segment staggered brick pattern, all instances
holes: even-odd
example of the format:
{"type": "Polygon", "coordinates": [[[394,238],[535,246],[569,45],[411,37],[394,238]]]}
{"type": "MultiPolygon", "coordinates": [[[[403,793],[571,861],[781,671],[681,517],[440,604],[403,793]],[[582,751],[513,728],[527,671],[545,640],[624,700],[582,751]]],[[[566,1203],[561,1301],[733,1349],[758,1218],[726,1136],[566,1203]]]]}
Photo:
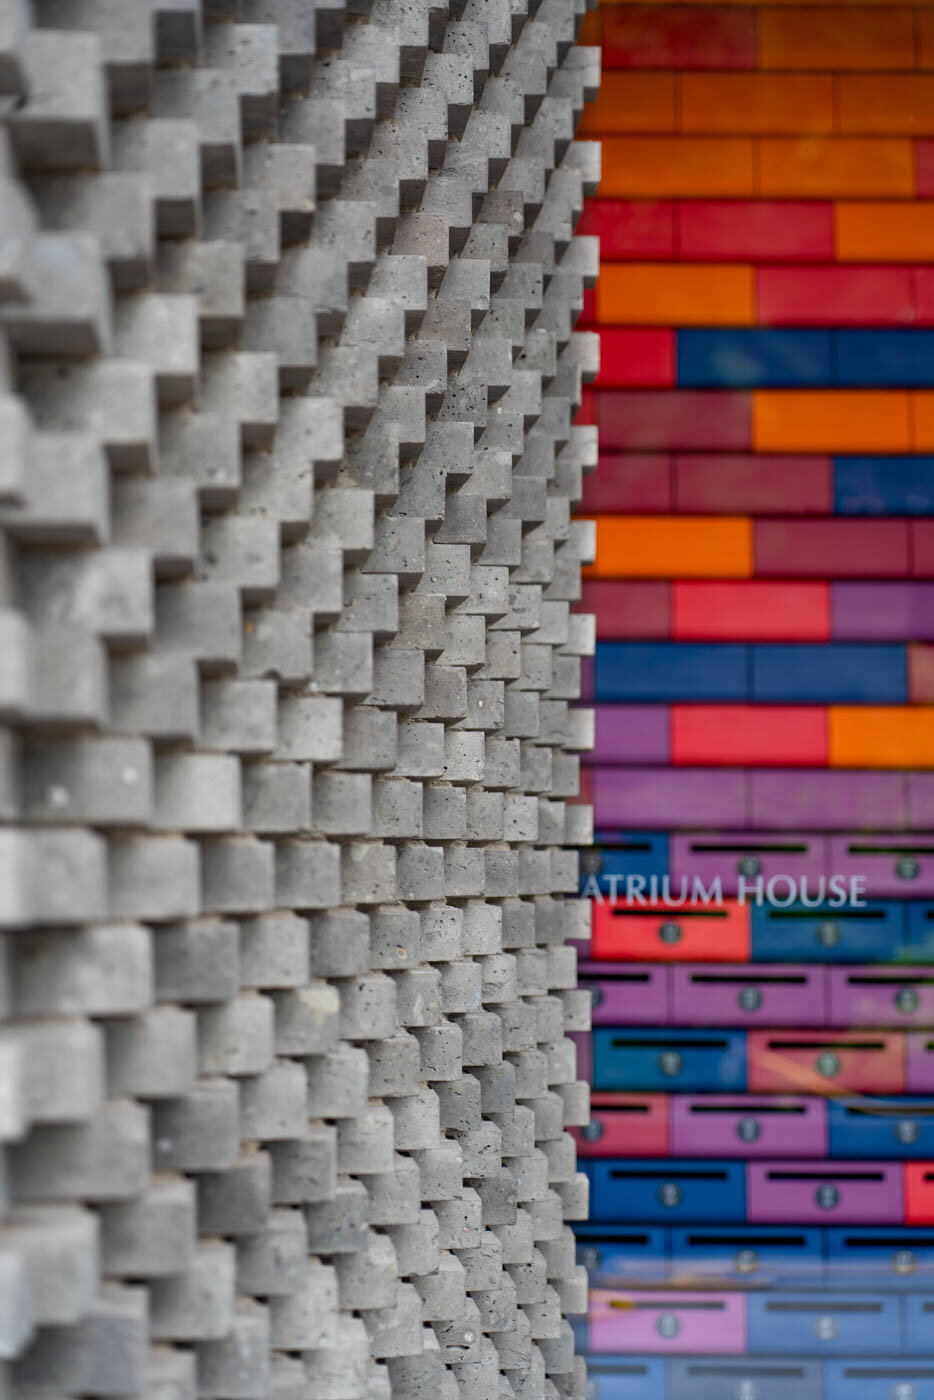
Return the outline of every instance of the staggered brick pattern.
{"type": "Polygon", "coordinates": [[[599,148],[571,140],[599,73],[598,54],[573,46],[584,0],[32,0],[0,0],[0,523],[2,530],[0,841],[0,1128],[5,1164],[0,1253],[0,1396],[142,1397],[148,1400],[348,1400],[582,1396],[568,1319],[587,1305],[570,1226],[588,1205],[567,1126],[588,1121],[587,1097],[566,1032],[588,1024],[569,938],[585,931],[574,846],[588,836],[589,809],[573,804],[589,714],[573,710],[592,620],[570,615],[594,529],[569,517],[596,456],[595,429],[571,425],[597,344],[571,329],[597,266],[596,242],[571,233],[599,173],[599,148]]]}

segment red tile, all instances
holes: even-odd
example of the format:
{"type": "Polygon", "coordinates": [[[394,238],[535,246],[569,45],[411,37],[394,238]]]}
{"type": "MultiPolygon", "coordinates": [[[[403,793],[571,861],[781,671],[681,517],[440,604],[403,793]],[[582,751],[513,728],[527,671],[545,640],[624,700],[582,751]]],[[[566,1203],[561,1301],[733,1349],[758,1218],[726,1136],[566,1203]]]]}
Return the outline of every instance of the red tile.
{"type": "Polygon", "coordinates": [[[751,401],[748,393],[729,391],[640,391],[604,390],[597,395],[597,420],[602,448],[606,451],[669,451],[683,449],[742,451],[751,447],[751,401]]]}
{"type": "Polygon", "coordinates": [[[576,323],[576,329],[582,329],[596,325],[595,288],[584,288],[582,302],[582,308],[576,323]]]}
{"type": "Polygon", "coordinates": [[[845,267],[821,266],[817,267],[764,267],[756,270],[756,294],[758,322],[765,325],[906,325],[915,320],[914,270],[908,267],[845,267]]]}
{"type": "Polygon", "coordinates": [[[635,329],[623,328],[602,328],[600,335],[600,371],[594,382],[597,388],[642,387],[669,387],[675,381],[675,358],[674,331],[662,328],[635,329]]]}
{"type": "Polygon", "coordinates": [[[687,259],[742,261],[815,261],[833,258],[833,211],[830,202],[794,201],[698,201],[682,201],[677,208],[680,255],[687,259]]]}
{"type": "Polygon", "coordinates": [[[667,582],[645,581],[585,580],[582,585],[582,597],[579,611],[596,614],[598,635],[603,639],[664,639],[670,636],[671,627],[670,612],[671,587],[667,582]]]}
{"type": "Polygon", "coordinates": [[[934,703],[934,645],[914,644],[908,647],[909,698],[912,703],[934,703]]]}
{"type": "Polygon", "coordinates": [[[757,67],[756,23],[754,11],[747,8],[702,6],[668,6],[620,4],[602,8],[603,63],[606,68],[693,69],[750,69],[757,67]]]}
{"type": "Polygon", "coordinates": [[[585,476],[581,510],[595,514],[614,513],[669,513],[672,508],[671,460],[665,455],[603,453],[600,458],[597,471],[585,476]]]}
{"type": "Polygon", "coordinates": [[[916,323],[920,325],[934,325],[934,267],[919,266],[913,270],[916,290],[916,323]]]}
{"type": "MultiPolygon", "coordinates": [[[[756,575],[769,575],[778,577],[869,578],[906,577],[909,571],[908,522],[901,520],[793,520],[758,520],[754,522],[754,567],[756,575]]],[[[931,521],[930,572],[934,576],[934,525],[931,521]]]]}
{"type": "Polygon", "coordinates": [[[826,707],[813,706],[673,705],[671,709],[671,760],[674,764],[714,766],[826,766],[828,754],[828,728],[826,707]]]}
{"type": "Polygon", "coordinates": [[[830,591],[827,583],[793,582],[680,580],[674,583],[672,598],[672,636],[679,640],[710,641],[824,641],[830,638],[830,591]]]}
{"type": "Polygon", "coordinates": [[[576,230],[577,234],[598,235],[601,240],[601,259],[607,261],[635,258],[641,260],[670,258],[675,255],[675,221],[674,206],[671,201],[632,201],[609,199],[596,199],[586,203],[576,230]]]}
{"type": "Polygon", "coordinates": [[[592,389],[585,387],[582,391],[582,400],[581,405],[573,421],[576,426],[595,425],[597,421],[596,416],[596,392],[592,389]]]}
{"type": "Polygon", "coordinates": [[[914,577],[925,578],[934,578],[934,518],[910,522],[911,573],[914,577]]]}
{"type": "Polygon", "coordinates": [[[809,513],[826,514],[833,512],[831,465],[829,457],[735,455],[725,456],[694,454],[677,457],[675,463],[675,509],[683,513],[772,514],[809,513]]]}

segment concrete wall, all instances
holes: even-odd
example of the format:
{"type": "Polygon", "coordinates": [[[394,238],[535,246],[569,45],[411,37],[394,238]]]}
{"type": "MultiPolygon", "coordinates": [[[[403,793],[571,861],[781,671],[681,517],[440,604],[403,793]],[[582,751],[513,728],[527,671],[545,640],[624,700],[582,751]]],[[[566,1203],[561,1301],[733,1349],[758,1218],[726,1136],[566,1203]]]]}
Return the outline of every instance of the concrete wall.
{"type": "Polygon", "coordinates": [[[571,143],[577,115],[598,81],[598,53],[572,47],[584,1],[204,0],[0,0],[0,798],[1,1138],[6,1167],[0,1247],[0,1397],[298,1400],[583,1396],[567,1315],[587,1307],[569,1224],[587,1210],[568,1125],[587,1122],[587,1095],[564,1032],[588,1025],[569,939],[585,931],[574,846],[589,836],[589,808],[573,805],[589,713],[573,709],[592,619],[570,615],[593,527],[569,519],[596,453],[594,428],[572,426],[583,379],[596,371],[595,337],[570,331],[597,266],[596,240],[570,236],[599,172],[598,147],[571,143]]]}

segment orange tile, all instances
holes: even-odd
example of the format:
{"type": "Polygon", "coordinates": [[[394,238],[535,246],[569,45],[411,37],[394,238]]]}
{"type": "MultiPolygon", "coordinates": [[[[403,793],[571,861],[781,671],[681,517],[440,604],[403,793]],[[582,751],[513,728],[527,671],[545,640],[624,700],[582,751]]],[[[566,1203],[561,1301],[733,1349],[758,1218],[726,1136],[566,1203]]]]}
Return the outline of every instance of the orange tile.
{"type": "Polygon", "coordinates": [[[929,9],[922,9],[918,14],[919,56],[919,66],[923,69],[931,69],[934,65],[934,13],[929,9]]]}
{"type": "Polygon", "coordinates": [[[753,443],[757,451],[884,453],[910,451],[909,394],[901,391],[765,391],[753,393],[753,443]]]}
{"type": "Polygon", "coordinates": [[[682,577],[749,577],[752,571],[752,530],[750,521],[742,517],[651,517],[639,516],[597,516],[597,546],[596,563],[584,572],[595,577],[659,578],[682,577]]]}
{"type": "Polygon", "coordinates": [[[836,257],[842,261],[869,262],[934,262],[934,202],[847,202],[837,203],[834,208],[834,244],[836,257]]]}
{"type": "Polygon", "coordinates": [[[859,135],[893,135],[934,134],[934,85],[929,76],[920,74],[853,73],[838,75],[836,79],[838,102],[839,130],[842,134],[859,135]]]}
{"type": "Polygon", "coordinates": [[[906,7],[883,6],[859,8],[838,4],[832,7],[804,6],[781,8],[764,7],[758,13],[759,66],[766,69],[811,70],[911,70],[915,61],[912,10],[906,7]]]}
{"type": "Polygon", "coordinates": [[[752,73],[683,73],[680,78],[681,129],[688,133],[765,134],[831,133],[834,128],[833,79],[831,75],[752,73]]]}
{"type": "Polygon", "coordinates": [[[594,46],[599,47],[601,43],[601,17],[599,9],[586,12],[577,35],[577,43],[583,46],[594,46]]]}
{"type": "MultiPolygon", "coordinates": [[[[800,8],[802,0],[715,0],[718,5],[752,6],[757,9],[766,6],[773,6],[800,8]]],[[[855,8],[890,9],[905,9],[905,0],[847,0],[848,5],[855,8]]],[[[705,6],[710,4],[712,0],[652,0],[652,4],[671,5],[705,6]]],[[[597,0],[601,8],[610,8],[616,5],[631,3],[631,0],[597,0]]],[[[926,5],[931,5],[934,0],[921,0],[926,5]]]]}
{"type": "Polygon", "coordinates": [[[603,174],[599,192],[602,197],[716,197],[747,196],[754,193],[753,142],[747,138],[718,137],[714,138],[661,137],[611,137],[604,140],[602,147],[603,174]]]}
{"type": "Polygon", "coordinates": [[[759,140],[759,193],[765,197],[824,197],[828,196],[899,197],[912,195],[915,187],[914,152],[909,139],[835,137],[765,138],[759,140]]]}
{"type": "Polygon", "coordinates": [[[626,264],[604,264],[596,288],[597,321],[604,325],[750,325],[754,323],[754,269],[744,265],[718,264],[626,264]]]}
{"type": "Polygon", "coordinates": [[[644,133],[675,132],[675,77],[672,73],[604,71],[596,101],[585,105],[577,134],[583,136],[633,132],[644,133]]]}
{"type": "Polygon", "coordinates": [[[918,643],[909,645],[908,649],[909,699],[915,703],[934,703],[934,645],[918,643]]]}
{"type": "Polygon", "coordinates": [[[934,391],[918,390],[910,394],[910,408],[912,424],[912,451],[934,451],[934,391]]]}
{"type": "Polygon", "coordinates": [[[934,706],[832,706],[830,710],[830,766],[862,768],[934,768],[934,706]]]}

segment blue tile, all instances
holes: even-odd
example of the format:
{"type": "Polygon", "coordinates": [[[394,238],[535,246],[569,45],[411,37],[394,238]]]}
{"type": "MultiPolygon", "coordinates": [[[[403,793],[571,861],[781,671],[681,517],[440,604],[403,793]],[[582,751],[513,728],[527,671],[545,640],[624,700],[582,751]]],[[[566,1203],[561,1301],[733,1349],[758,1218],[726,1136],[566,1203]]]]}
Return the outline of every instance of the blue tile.
{"type": "Polygon", "coordinates": [[[591,1216],[594,1221],[617,1221],[623,1219],[634,1222],[663,1223],[678,1221],[737,1223],[745,1220],[746,1204],[745,1163],[713,1159],[691,1160],[594,1158],[591,1165],[591,1216]]]}
{"type": "Polygon", "coordinates": [[[911,329],[899,330],[838,330],[834,334],[834,350],[836,365],[836,381],[839,387],[920,387],[934,385],[934,331],[911,329]]]}
{"type": "Polygon", "coordinates": [[[666,1400],[666,1363],[663,1357],[619,1355],[592,1355],[588,1356],[588,1400],[666,1400]]]}
{"type": "Polygon", "coordinates": [[[867,1288],[878,1290],[929,1292],[934,1288],[934,1230],[906,1226],[870,1227],[852,1225],[847,1227],[833,1227],[827,1233],[828,1284],[835,1288],[867,1288]]]}
{"type": "MultiPolygon", "coordinates": [[[[803,906],[786,909],[765,905],[751,907],[751,957],[755,962],[850,963],[895,962],[900,960],[919,961],[927,930],[922,928],[922,916],[917,916],[918,929],[912,950],[906,954],[906,903],[902,901],[872,901],[859,910],[809,910],[803,906]]],[[[934,943],[934,927],[932,923],[930,940],[934,943]]]]}
{"type": "Polygon", "coordinates": [[[748,1300],[748,1352],[835,1356],[857,1354],[899,1352],[902,1334],[900,1297],[883,1293],[839,1294],[816,1291],[805,1294],[779,1293],[752,1294],[748,1300]]]}
{"type": "Polygon", "coordinates": [[[894,1400],[934,1400],[934,1361],[895,1355],[890,1358],[874,1357],[863,1359],[831,1360],[825,1361],[825,1379],[824,1400],[894,1400]]]}
{"type": "Polygon", "coordinates": [[[831,333],[823,330],[751,329],[702,329],[677,331],[677,384],[684,387],[827,387],[833,384],[833,368],[831,333]]]}
{"type": "Polygon", "coordinates": [[[934,1155],[934,1119],[929,1112],[933,1105],[930,1098],[897,1097],[887,1097],[880,1102],[869,1099],[831,1101],[828,1105],[830,1144],[830,1155],[834,1158],[877,1160],[882,1159],[931,1159],[934,1155]]]}
{"type": "Polygon", "coordinates": [[[907,648],[897,644],[865,644],[831,643],[793,645],[765,644],[752,646],[752,695],[755,700],[777,702],[902,704],[907,702],[907,648]]]}
{"type": "Polygon", "coordinates": [[[580,860],[580,888],[582,893],[588,878],[596,878],[601,882],[609,880],[613,876],[622,879],[630,875],[639,875],[647,879],[653,876],[664,876],[669,870],[669,839],[666,833],[650,832],[596,831],[594,838],[594,845],[581,851],[580,860]]]}
{"type": "Polygon", "coordinates": [[[934,456],[904,457],[836,457],[833,464],[834,505],[835,513],[849,515],[926,515],[934,512],[934,456]]]}
{"type": "Polygon", "coordinates": [[[602,702],[700,700],[745,700],[748,695],[748,670],[749,648],[744,645],[726,644],[598,642],[594,666],[594,699],[602,702]]]}

